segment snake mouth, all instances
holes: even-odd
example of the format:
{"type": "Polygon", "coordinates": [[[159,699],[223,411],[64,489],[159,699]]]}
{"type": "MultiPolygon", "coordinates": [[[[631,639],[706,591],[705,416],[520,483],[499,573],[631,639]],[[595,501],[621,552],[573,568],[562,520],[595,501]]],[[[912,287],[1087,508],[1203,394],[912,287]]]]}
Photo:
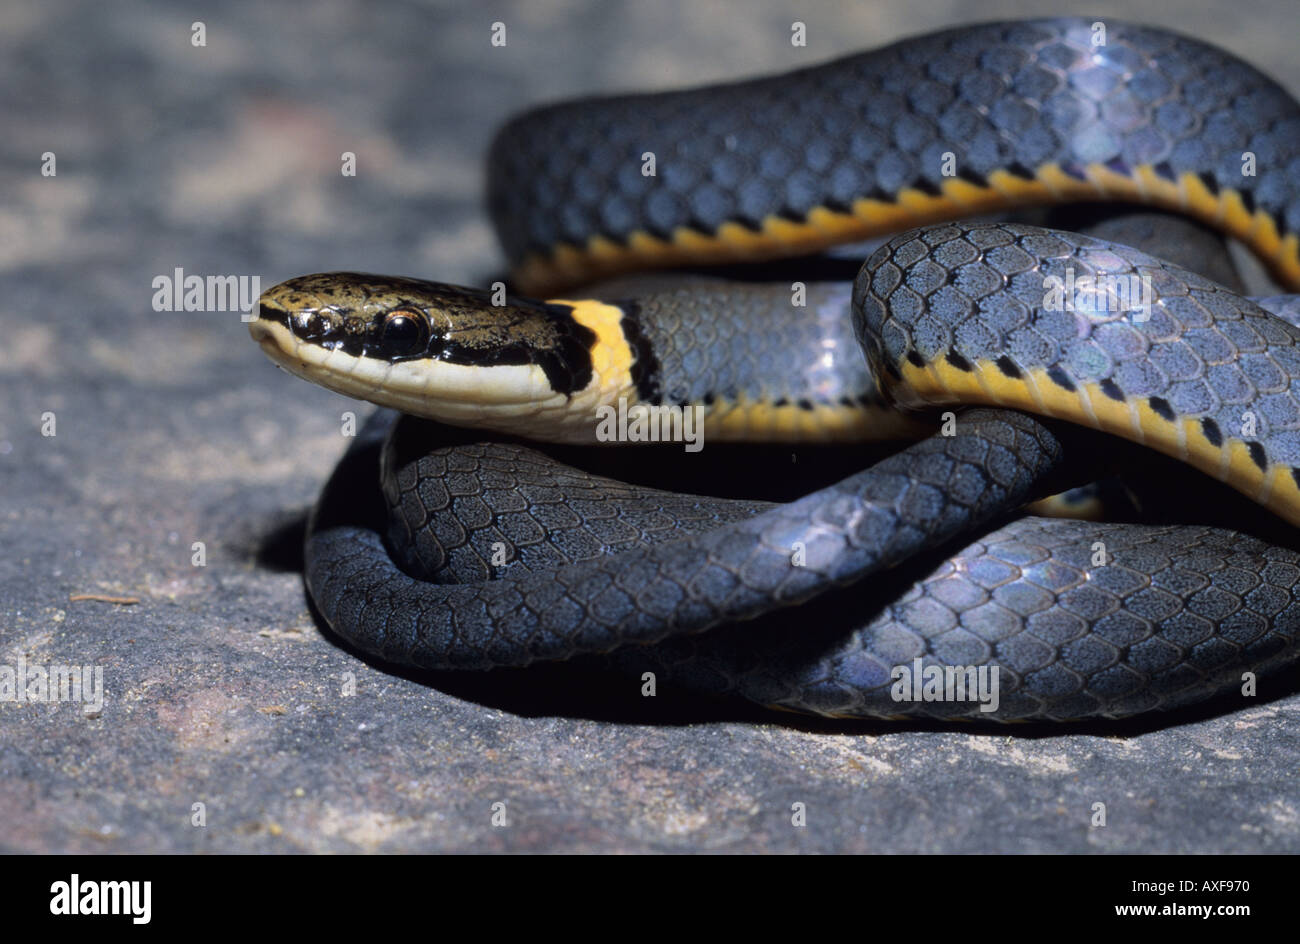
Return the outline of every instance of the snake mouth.
{"type": "Polygon", "coordinates": [[[251,337],[273,361],[279,364],[280,349],[270,325],[259,317],[248,323],[248,329],[251,337]]]}
{"type": "Polygon", "coordinates": [[[249,323],[249,332],[254,341],[260,344],[271,338],[271,333],[263,321],[259,317],[249,323]]]}
{"type": "Polygon", "coordinates": [[[302,372],[293,370],[293,366],[302,359],[295,354],[295,340],[290,333],[277,323],[260,315],[247,325],[251,337],[275,365],[302,376],[302,372]]]}

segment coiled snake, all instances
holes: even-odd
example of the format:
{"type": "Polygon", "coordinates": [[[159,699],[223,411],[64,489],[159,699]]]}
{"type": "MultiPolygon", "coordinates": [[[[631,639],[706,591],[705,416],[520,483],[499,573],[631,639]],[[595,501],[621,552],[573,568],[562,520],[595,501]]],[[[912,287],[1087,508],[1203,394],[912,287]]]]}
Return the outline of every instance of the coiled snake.
{"type": "Polygon", "coordinates": [[[791,256],[895,231],[848,282],[627,281],[545,302],[405,278],[335,273],[294,278],[264,293],[251,334],[279,365],[314,382],[415,416],[382,411],[365,429],[324,491],[308,529],[305,576],[314,603],[336,633],[383,660],[436,669],[483,669],[605,653],[627,670],[664,672],[685,687],[741,694],[762,704],[834,716],[1068,720],[1123,716],[1201,701],[1293,664],[1300,652],[1300,556],[1288,544],[1300,516],[1300,331],[1286,319],[1300,307],[1289,295],[1257,303],[1204,276],[1118,243],[1011,222],[941,222],[1026,204],[1118,199],[1180,212],[1244,240],[1288,287],[1300,286],[1300,105],[1269,79],[1224,51],[1158,29],[1066,18],[962,27],[778,77],[679,92],[577,101],[525,114],[500,132],[489,161],[489,207],[519,285],[534,293],[638,269],[791,256]],[[923,437],[869,468],[786,504],[676,494],[590,475],[513,438],[575,444],[601,439],[598,418],[620,403],[679,408],[672,422],[699,415],[702,442],[852,442],[875,437],[923,437]],[[1227,483],[1272,515],[1249,511],[1229,529],[1195,504],[1182,524],[1107,523],[1025,516],[1023,504],[1095,475],[1094,458],[1118,451],[1121,436],[1227,483]]]}

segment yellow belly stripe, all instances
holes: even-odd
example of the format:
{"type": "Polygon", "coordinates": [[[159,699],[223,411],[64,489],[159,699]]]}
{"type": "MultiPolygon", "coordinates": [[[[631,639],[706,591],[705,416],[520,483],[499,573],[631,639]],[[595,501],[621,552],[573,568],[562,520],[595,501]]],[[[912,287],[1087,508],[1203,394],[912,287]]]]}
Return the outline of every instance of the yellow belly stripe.
{"type": "Polygon", "coordinates": [[[1107,516],[1106,504],[1100,499],[1093,495],[1082,501],[1072,500],[1062,493],[1029,503],[1025,507],[1025,512],[1033,516],[1094,521],[1104,521],[1107,516]]]}
{"type": "Polygon", "coordinates": [[[990,360],[975,361],[969,371],[956,368],[940,357],[921,368],[906,361],[899,365],[903,383],[888,392],[904,405],[950,405],[958,403],[1001,406],[1057,417],[1135,441],[1170,455],[1228,484],[1294,525],[1300,525],[1300,490],[1289,468],[1276,464],[1262,470],[1252,458],[1246,441],[1223,433],[1222,447],[1209,442],[1198,419],[1175,416],[1171,422],[1154,411],[1146,400],[1131,397],[1119,402],[1107,396],[1098,384],[1081,384],[1071,392],[1050,379],[1045,368],[1022,369],[1022,379],[1009,378],[990,360]]]}
{"type": "Polygon", "coordinates": [[[815,252],[836,244],[875,237],[920,225],[1022,206],[1081,200],[1126,200],[1189,214],[1244,241],[1288,288],[1300,291],[1300,234],[1280,234],[1278,221],[1262,210],[1248,211],[1238,192],[1227,188],[1214,195],[1195,174],[1184,173],[1174,182],[1159,175],[1151,165],[1140,165],[1126,175],[1096,163],[1085,167],[1082,181],[1050,163],[1037,168],[1034,179],[1025,179],[1006,171],[992,171],[985,186],[957,178],[946,179],[938,196],[907,188],[888,201],[866,198],[853,201],[851,213],[816,206],[800,222],[768,216],[756,231],[730,221],[709,234],[681,226],[667,239],[636,230],[623,242],[595,235],[582,247],[559,243],[548,255],[531,254],[515,267],[514,279],[521,292],[536,295],[633,270],[766,259],[815,252]]]}
{"type": "Polygon", "coordinates": [[[811,410],[792,404],[777,405],[770,401],[741,397],[733,400],[718,399],[704,408],[704,439],[725,442],[814,443],[849,443],[882,440],[905,440],[922,438],[933,432],[933,425],[906,415],[890,407],[860,405],[849,407],[837,404],[814,403],[811,410]]]}

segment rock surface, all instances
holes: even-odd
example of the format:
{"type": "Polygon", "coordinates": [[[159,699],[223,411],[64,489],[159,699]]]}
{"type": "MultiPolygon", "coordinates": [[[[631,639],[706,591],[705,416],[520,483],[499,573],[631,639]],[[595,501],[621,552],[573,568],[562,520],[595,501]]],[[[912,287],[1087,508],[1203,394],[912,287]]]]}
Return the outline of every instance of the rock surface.
{"type": "MultiPolygon", "coordinates": [[[[520,107],[576,93],[676,85],[788,68],[945,25],[1050,9],[1051,3],[862,4],[808,17],[809,47],[792,48],[788,12],[740,3],[504,3],[494,10],[324,2],[285,9],[246,1],[207,5],[202,15],[161,2],[43,4],[23,0],[0,11],[0,86],[7,90],[0,215],[0,664],[102,668],[105,699],[98,711],[71,704],[0,704],[0,846],[9,851],[776,851],[1119,852],[1300,851],[1300,697],[1135,725],[986,731],[837,725],[664,696],[649,702],[623,683],[573,687],[562,671],[463,678],[397,673],[355,658],[315,624],[296,569],[303,513],[344,446],[339,415],[357,405],[276,371],[250,342],[237,314],[155,311],[153,278],[174,273],[259,275],[264,285],[304,272],[349,268],[481,282],[502,263],[481,208],[481,158],[493,129],[520,107]],[[505,48],[488,45],[494,18],[508,28],[505,48]],[[135,605],[71,598],[82,593],[139,599],[135,605]],[[190,44],[195,17],[205,16],[206,47],[190,44]],[[356,153],[357,177],[339,175],[343,151],[356,153]],[[56,154],[57,177],[40,175],[43,153],[56,154]],[[1107,826],[1089,825],[1096,802],[1107,805],[1107,826]],[[805,804],[808,825],[792,827],[792,805],[805,804]]],[[[1287,2],[1237,2],[1229,19],[1208,2],[1161,8],[1094,2],[1105,15],[1129,15],[1196,34],[1249,58],[1300,91],[1287,2]]]]}

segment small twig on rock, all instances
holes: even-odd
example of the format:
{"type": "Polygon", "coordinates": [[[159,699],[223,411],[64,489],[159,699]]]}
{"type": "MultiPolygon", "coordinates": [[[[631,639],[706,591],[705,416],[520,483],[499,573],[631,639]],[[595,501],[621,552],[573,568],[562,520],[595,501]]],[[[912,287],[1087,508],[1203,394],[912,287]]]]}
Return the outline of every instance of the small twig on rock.
{"type": "Polygon", "coordinates": [[[124,605],[132,605],[140,603],[140,599],[136,597],[114,596],[102,594],[88,593],[78,593],[69,595],[70,602],[85,601],[96,601],[124,605]]]}

